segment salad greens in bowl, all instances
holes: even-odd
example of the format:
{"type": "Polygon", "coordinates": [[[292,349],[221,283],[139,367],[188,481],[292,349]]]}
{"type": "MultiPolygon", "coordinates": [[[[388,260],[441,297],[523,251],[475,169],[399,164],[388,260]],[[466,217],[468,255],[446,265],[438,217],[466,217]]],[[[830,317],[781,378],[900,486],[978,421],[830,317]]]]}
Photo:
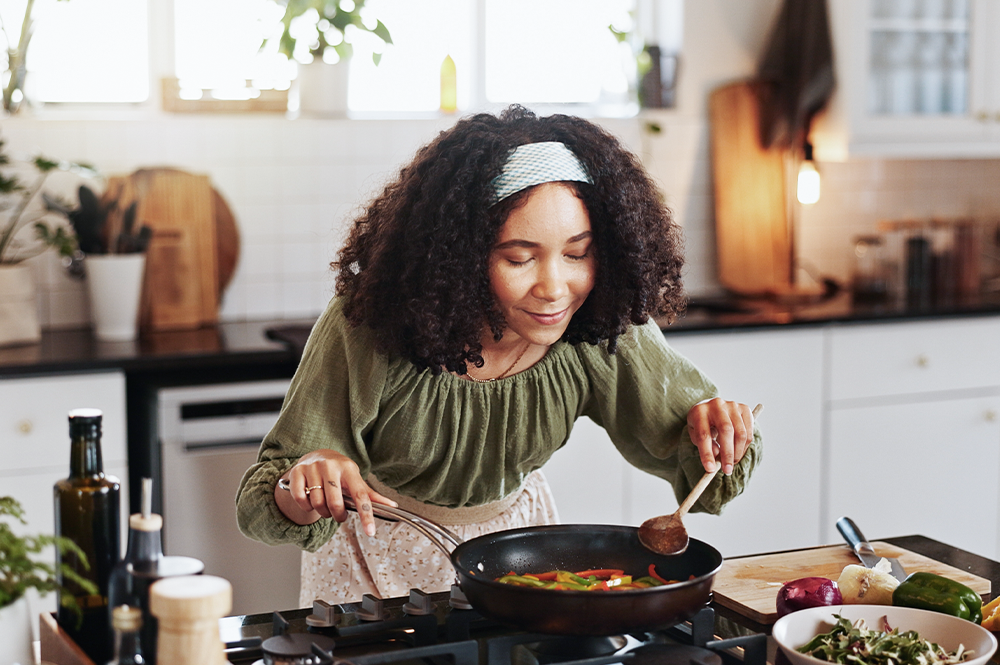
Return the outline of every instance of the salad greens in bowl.
{"type": "Polygon", "coordinates": [[[781,649],[793,665],[820,665],[831,662],[846,664],[883,665],[984,665],[997,649],[997,641],[991,632],[968,620],[932,611],[904,607],[853,604],[811,608],[793,612],[779,619],[773,626],[772,634],[781,649]]]}

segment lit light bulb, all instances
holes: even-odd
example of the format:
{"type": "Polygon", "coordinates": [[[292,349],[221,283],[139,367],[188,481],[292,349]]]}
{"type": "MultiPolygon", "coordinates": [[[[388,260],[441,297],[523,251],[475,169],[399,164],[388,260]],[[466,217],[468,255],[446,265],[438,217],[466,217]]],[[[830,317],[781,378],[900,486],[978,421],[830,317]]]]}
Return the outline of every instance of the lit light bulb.
{"type": "Polygon", "coordinates": [[[800,203],[805,204],[814,204],[820,199],[820,175],[812,160],[807,159],[801,163],[798,175],[797,184],[797,198],[800,203]]]}

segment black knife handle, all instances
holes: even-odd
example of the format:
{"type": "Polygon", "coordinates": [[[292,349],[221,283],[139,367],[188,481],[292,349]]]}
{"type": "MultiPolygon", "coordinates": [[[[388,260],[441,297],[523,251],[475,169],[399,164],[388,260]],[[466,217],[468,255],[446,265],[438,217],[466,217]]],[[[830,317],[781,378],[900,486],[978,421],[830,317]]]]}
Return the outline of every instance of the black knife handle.
{"type": "Polygon", "coordinates": [[[867,552],[874,553],[874,550],[855,523],[848,516],[843,516],[837,520],[836,525],[838,530],[855,552],[867,552]]]}

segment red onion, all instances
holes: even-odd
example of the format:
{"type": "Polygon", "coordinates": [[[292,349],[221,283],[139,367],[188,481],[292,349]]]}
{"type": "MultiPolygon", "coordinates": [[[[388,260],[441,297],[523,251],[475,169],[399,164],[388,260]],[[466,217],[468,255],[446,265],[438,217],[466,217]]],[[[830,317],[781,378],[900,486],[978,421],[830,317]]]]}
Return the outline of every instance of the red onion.
{"type": "Polygon", "coordinates": [[[836,584],[833,580],[821,577],[808,577],[795,580],[784,584],[778,592],[776,602],[778,618],[788,613],[807,608],[842,604],[842,596],[836,584]]]}

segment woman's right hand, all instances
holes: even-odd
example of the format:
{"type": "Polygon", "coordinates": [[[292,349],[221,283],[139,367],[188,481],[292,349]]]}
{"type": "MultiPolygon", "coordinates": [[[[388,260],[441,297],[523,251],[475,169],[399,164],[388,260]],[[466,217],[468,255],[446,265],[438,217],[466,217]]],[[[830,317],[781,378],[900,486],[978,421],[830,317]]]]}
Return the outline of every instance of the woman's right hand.
{"type": "Polygon", "coordinates": [[[276,485],[274,493],[276,502],[281,512],[294,522],[301,525],[310,524],[321,518],[335,518],[339,523],[347,519],[347,511],[343,499],[344,493],[353,499],[365,533],[372,537],[375,533],[375,524],[371,501],[395,507],[395,502],[371,489],[361,476],[358,465],[348,457],[329,449],[319,449],[302,456],[282,477],[289,481],[290,491],[283,490],[276,485]]]}

